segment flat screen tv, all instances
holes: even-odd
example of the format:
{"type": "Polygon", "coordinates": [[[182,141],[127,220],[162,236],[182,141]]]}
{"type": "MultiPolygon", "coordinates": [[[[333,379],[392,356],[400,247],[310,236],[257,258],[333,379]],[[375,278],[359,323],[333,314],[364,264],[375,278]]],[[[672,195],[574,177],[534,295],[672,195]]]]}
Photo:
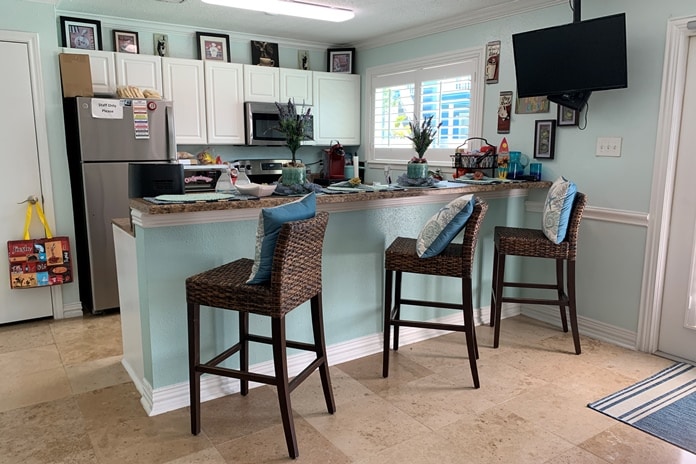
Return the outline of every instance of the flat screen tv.
{"type": "Polygon", "coordinates": [[[549,100],[573,109],[580,110],[584,107],[592,91],[626,88],[628,84],[625,13],[613,15],[547,28],[512,35],[517,84],[518,97],[547,96],[549,100]]]}

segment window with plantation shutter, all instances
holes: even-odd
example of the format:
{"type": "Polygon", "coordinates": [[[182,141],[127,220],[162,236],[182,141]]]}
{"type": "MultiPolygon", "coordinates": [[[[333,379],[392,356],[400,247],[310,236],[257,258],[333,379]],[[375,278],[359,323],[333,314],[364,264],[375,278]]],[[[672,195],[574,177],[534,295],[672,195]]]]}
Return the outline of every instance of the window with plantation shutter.
{"type": "Polygon", "coordinates": [[[369,161],[395,164],[408,162],[415,153],[411,142],[406,136],[410,135],[409,121],[417,118],[419,122],[433,115],[433,125],[441,124],[438,135],[426,154],[429,164],[447,166],[451,164],[450,154],[469,137],[480,136],[482,115],[483,80],[477,78],[483,54],[480,49],[434,56],[368,69],[366,74],[370,87],[371,102],[370,125],[372,129],[367,135],[369,145],[372,149],[368,156],[369,161]]]}

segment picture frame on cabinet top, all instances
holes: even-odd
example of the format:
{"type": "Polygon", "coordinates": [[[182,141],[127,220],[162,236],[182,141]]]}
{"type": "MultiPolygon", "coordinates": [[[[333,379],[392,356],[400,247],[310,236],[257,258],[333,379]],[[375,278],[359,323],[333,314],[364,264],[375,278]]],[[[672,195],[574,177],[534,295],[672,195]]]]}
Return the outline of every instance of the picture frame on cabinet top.
{"type": "Polygon", "coordinates": [[[101,22],[97,20],[91,20],[72,17],[60,16],[61,31],[63,47],[76,49],[91,50],[102,50],[101,27],[101,22]]]}
{"type": "Polygon", "coordinates": [[[165,34],[153,34],[153,39],[154,55],[162,57],[169,57],[169,47],[168,36],[165,34]]]}
{"type": "Polygon", "coordinates": [[[138,33],[136,32],[127,31],[113,30],[114,51],[122,53],[139,54],[140,51],[139,46],[138,33]]]}
{"type": "Polygon", "coordinates": [[[344,48],[342,49],[328,49],[328,60],[327,60],[329,72],[340,73],[346,73],[351,74],[353,73],[355,54],[355,48],[344,48]]]}
{"type": "Polygon", "coordinates": [[[279,51],[278,44],[276,43],[261,41],[251,41],[251,47],[252,65],[271,67],[279,67],[279,51]]]}
{"type": "Polygon", "coordinates": [[[220,34],[204,32],[196,32],[196,38],[198,46],[198,59],[203,60],[227,62],[230,62],[230,45],[229,36],[225,34],[220,34]]]}

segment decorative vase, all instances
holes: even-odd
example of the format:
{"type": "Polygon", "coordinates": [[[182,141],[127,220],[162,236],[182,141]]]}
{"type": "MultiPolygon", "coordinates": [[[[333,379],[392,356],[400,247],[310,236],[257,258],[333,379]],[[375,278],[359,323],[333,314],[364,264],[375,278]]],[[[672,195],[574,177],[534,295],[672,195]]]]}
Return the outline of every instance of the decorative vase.
{"type": "Polygon", "coordinates": [[[299,185],[304,185],[306,182],[306,170],[305,166],[282,166],[282,184],[286,186],[299,185]]]}
{"type": "Polygon", "coordinates": [[[407,177],[411,179],[423,179],[428,177],[429,167],[427,163],[415,163],[409,162],[407,165],[407,177]]]}

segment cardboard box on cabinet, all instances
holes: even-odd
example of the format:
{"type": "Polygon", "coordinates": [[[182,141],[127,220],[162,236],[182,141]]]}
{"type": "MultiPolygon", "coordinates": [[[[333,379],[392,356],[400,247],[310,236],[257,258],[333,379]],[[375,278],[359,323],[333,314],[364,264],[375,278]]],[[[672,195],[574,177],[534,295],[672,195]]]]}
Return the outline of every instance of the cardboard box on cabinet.
{"type": "Polygon", "coordinates": [[[64,97],[75,97],[77,96],[90,97],[94,96],[92,83],[89,56],[85,54],[79,54],[61,53],[59,56],[63,94],[64,97]]]}

